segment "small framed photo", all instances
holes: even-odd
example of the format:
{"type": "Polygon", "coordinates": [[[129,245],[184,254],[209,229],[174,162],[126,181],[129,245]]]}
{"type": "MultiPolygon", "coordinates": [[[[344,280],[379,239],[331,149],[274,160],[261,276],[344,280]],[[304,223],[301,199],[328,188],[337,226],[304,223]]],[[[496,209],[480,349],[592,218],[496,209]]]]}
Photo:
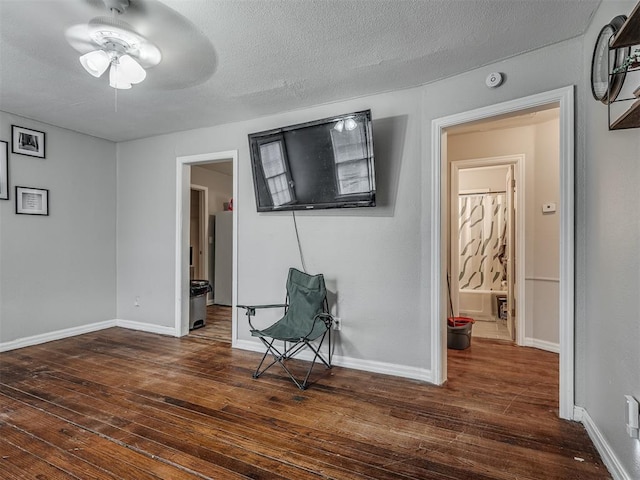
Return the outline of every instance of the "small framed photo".
{"type": "Polygon", "coordinates": [[[45,158],[45,133],[14,125],[12,125],[12,153],[37,157],[41,158],[45,158]]]}
{"type": "Polygon", "coordinates": [[[16,214],[39,215],[47,216],[49,213],[48,190],[35,188],[16,186],[15,188],[16,202],[16,214]]]}
{"type": "Polygon", "coordinates": [[[8,200],[9,198],[8,166],[8,142],[0,141],[0,200],[8,200]]]}

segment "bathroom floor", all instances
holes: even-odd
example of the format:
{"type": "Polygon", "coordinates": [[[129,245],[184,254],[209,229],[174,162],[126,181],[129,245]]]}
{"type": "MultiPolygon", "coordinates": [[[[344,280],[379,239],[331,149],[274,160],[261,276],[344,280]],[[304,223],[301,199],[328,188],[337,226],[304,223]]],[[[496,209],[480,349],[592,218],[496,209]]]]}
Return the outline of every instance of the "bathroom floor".
{"type": "Polygon", "coordinates": [[[505,320],[490,321],[476,320],[472,328],[472,337],[486,338],[504,340],[512,340],[507,328],[505,320]]]}

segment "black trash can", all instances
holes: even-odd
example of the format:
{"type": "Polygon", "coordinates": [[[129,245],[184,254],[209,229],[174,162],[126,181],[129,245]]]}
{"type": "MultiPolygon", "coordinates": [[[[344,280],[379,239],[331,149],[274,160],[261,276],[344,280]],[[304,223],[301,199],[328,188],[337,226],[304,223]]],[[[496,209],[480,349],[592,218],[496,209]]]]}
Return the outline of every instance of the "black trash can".
{"type": "Polygon", "coordinates": [[[190,299],[189,322],[189,330],[205,326],[206,324],[206,307],[207,295],[212,289],[208,280],[191,280],[190,287],[190,299]]]}

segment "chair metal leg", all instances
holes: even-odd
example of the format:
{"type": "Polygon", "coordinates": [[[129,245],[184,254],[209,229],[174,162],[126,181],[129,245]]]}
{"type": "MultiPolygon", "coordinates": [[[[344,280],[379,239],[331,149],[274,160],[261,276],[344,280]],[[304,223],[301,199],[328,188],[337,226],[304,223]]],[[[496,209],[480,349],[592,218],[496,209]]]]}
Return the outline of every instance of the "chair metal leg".
{"type": "Polygon", "coordinates": [[[290,378],[299,389],[304,390],[308,387],[308,381],[311,373],[318,359],[324,364],[326,368],[331,369],[332,367],[331,363],[332,357],[331,345],[329,345],[329,359],[325,359],[321,351],[322,346],[327,335],[331,340],[331,333],[328,329],[322,336],[316,348],[310,341],[303,339],[295,343],[284,341],[282,352],[274,345],[275,339],[268,341],[263,337],[259,337],[262,342],[265,346],[266,350],[256,370],[253,375],[253,378],[258,378],[267,370],[276,363],[280,364],[290,378]],[[293,358],[307,346],[314,354],[313,358],[304,378],[302,382],[296,378],[286,365],[285,361],[293,358]],[[269,364],[263,367],[266,359],[270,353],[274,359],[269,364]]]}

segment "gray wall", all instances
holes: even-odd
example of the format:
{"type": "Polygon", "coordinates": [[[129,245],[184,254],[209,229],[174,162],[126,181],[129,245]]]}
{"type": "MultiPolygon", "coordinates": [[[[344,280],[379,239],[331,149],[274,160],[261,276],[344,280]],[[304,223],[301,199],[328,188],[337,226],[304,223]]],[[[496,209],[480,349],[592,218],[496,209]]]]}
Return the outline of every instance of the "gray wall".
{"type": "Polygon", "coordinates": [[[0,112],[0,139],[10,142],[12,124],[46,132],[46,159],[9,153],[10,201],[0,201],[0,343],[115,319],[115,293],[116,281],[115,266],[116,147],[114,143],[0,112]],[[15,185],[49,189],[49,216],[15,215],[15,185]]]}
{"type": "MultiPolygon", "coordinates": [[[[592,99],[587,89],[583,115],[585,117],[584,158],[580,165],[583,171],[584,183],[578,192],[577,202],[582,206],[577,239],[582,273],[576,286],[582,292],[578,300],[578,325],[583,334],[585,344],[577,360],[582,374],[580,401],[626,468],[630,478],[640,478],[640,441],[629,438],[625,432],[624,395],[629,394],[640,400],[640,253],[640,217],[638,213],[640,200],[640,129],[611,132],[607,129],[607,107],[592,99]]],[[[583,79],[589,79],[592,47],[601,27],[617,15],[630,13],[636,2],[603,2],[584,38],[583,67],[583,79]]],[[[629,81],[632,86],[638,86],[640,81],[637,77],[629,81]]]]}
{"type": "MultiPolygon", "coordinates": [[[[420,210],[419,206],[421,161],[419,128],[421,90],[414,89],[219,127],[179,133],[121,144],[119,157],[118,264],[118,318],[172,326],[174,321],[175,177],[175,156],[239,149],[239,191],[234,203],[239,223],[239,303],[270,303],[284,299],[284,284],[289,266],[301,267],[291,213],[260,214],[256,212],[247,138],[249,133],[332,115],[372,107],[375,116],[376,158],[379,182],[378,207],[369,209],[323,211],[297,214],[300,237],[309,272],[324,272],[334,299],[335,310],[344,320],[341,345],[335,353],[359,359],[375,360],[419,367],[429,367],[424,348],[397,349],[393,346],[413,343],[417,335],[422,337],[416,345],[427,345],[428,324],[420,319],[420,210]],[[140,308],[132,307],[132,299],[147,288],[147,277],[156,280],[148,292],[148,302],[143,295],[140,308]],[[141,226],[135,222],[148,202],[154,205],[150,221],[141,226]],[[145,199],[136,199],[142,193],[136,190],[141,183],[145,185],[145,199]],[[381,344],[380,337],[389,340],[381,344]]],[[[241,317],[239,338],[250,340],[246,322],[241,317]]]]}
{"type": "MultiPolygon", "coordinates": [[[[247,140],[248,133],[366,108],[373,110],[379,206],[374,209],[321,211],[298,214],[298,225],[307,266],[310,272],[323,272],[335,297],[335,312],[344,319],[337,354],[366,361],[385,362],[409,368],[430,369],[429,267],[430,155],[431,119],[573,84],[582,85],[582,40],[576,39],[420,88],[367,97],[223,126],[178,133],[119,144],[118,271],[118,317],[170,327],[174,323],[175,156],[239,149],[239,191],[236,203],[239,225],[239,302],[267,303],[282,298],[283,283],[289,266],[300,267],[291,214],[256,214],[247,140]],[[499,89],[489,89],[483,84],[487,73],[497,70],[506,73],[507,81],[499,89]],[[142,307],[133,308],[133,298],[142,294],[142,307]],[[150,218],[143,224],[136,221],[143,216],[150,218]]],[[[249,340],[248,328],[240,318],[239,338],[249,340]]]]}

